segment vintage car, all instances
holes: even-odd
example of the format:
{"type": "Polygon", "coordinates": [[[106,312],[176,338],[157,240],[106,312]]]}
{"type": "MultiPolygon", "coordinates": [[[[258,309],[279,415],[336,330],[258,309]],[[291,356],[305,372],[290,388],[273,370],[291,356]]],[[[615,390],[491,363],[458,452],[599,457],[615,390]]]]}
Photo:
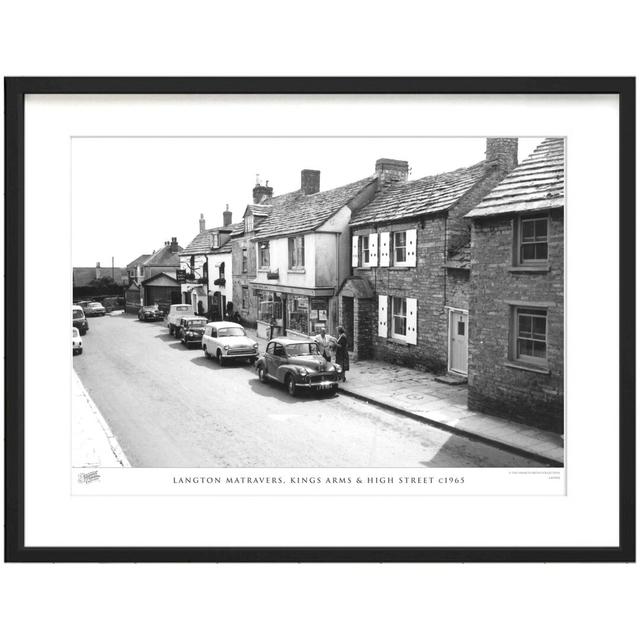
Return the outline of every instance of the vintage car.
{"type": "Polygon", "coordinates": [[[327,361],[320,353],[317,343],[311,340],[305,341],[282,338],[275,338],[268,343],[265,354],[260,357],[256,363],[257,373],[261,382],[266,383],[269,379],[285,384],[290,395],[295,396],[301,389],[309,389],[334,392],[338,386],[338,377],[341,371],[340,366],[327,361]]]}
{"type": "Polygon", "coordinates": [[[72,326],[78,329],[80,335],[85,335],[88,330],[89,330],[89,326],[85,316],[85,314],[81,306],[73,305],[72,308],[72,326]]]}
{"type": "Polygon", "coordinates": [[[177,330],[176,335],[185,346],[189,347],[194,344],[201,345],[203,335],[207,321],[206,318],[197,316],[190,315],[188,316],[183,316],[180,321],[180,324],[177,330]]]}
{"type": "Polygon", "coordinates": [[[141,321],[153,321],[162,320],[164,317],[164,315],[157,305],[142,306],[138,312],[138,319],[141,321]]]}
{"type": "Polygon", "coordinates": [[[79,331],[76,327],[72,327],[72,345],[73,355],[82,354],[83,349],[82,344],[82,339],[80,335],[79,331]]]}
{"type": "Polygon", "coordinates": [[[169,334],[178,336],[178,332],[180,325],[180,321],[183,316],[192,316],[194,312],[190,304],[172,304],[169,309],[166,320],[169,331],[169,334]]]}
{"type": "Polygon", "coordinates": [[[85,316],[89,317],[98,316],[104,316],[106,313],[106,309],[101,303],[97,302],[91,302],[84,308],[85,316]]]}
{"type": "Polygon", "coordinates": [[[206,324],[202,343],[202,347],[206,357],[216,357],[221,367],[227,361],[238,359],[248,360],[252,365],[258,357],[258,342],[247,336],[243,327],[236,323],[225,321],[217,321],[206,324]]]}

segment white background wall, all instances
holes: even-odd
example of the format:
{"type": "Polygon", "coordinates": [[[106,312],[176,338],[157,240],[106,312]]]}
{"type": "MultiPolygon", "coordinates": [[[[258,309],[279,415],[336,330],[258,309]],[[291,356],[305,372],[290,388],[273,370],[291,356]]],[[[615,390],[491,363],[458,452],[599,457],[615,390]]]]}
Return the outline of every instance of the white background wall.
{"type": "MultiPolygon", "coordinates": [[[[0,600],[3,604],[2,629],[11,638],[205,638],[401,638],[427,634],[435,638],[545,639],[628,637],[638,625],[637,602],[640,574],[638,566],[603,565],[306,565],[41,565],[0,567],[0,600]]],[[[609,75],[636,75],[640,71],[637,53],[637,22],[630,14],[632,3],[612,0],[597,11],[576,11],[575,4],[542,0],[534,7],[507,2],[415,4],[325,2],[322,10],[309,5],[309,16],[299,2],[284,2],[265,11],[263,2],[222,5],[194,1],[182,12],[173,3],[113,0],[108,7],[61,1],[54,3],[35,2],[5,3],[2,8],[0,51],[3,75],[609,75]],[[326,37],[335,32],[339,15],[341,31],[349,26],[350,56],[343,47],[326,47],[326,37]],[[452,42],[451,25],[455,25],[455,47],[452,42]],[[261,46],[267,33],[269,46],[261,46]]]]}

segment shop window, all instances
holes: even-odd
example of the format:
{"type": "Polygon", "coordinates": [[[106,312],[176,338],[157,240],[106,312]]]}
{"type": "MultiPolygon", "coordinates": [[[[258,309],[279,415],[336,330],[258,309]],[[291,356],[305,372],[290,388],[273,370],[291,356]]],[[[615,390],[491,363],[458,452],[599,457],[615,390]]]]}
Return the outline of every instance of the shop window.
{"type": "Polygon", "coordinates": [[[282,302],[280,296],[272,292],[259,291],[257,295],[258,303],[258,320],[269,324],[273,318],[276,322],[282,319],[282,302]]]}

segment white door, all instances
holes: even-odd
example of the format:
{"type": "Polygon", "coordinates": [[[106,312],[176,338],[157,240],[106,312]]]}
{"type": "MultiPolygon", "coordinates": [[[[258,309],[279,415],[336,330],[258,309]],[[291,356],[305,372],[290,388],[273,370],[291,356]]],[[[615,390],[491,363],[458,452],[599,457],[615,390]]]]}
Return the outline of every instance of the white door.
{"type": "Polygon", "coordinates": [[[466,375],[468,371],[468,314],[464,312],[451,310],[450,315],[450,324],[449,328],[450,344],[449,355],[450,353],[450,359],[449,370],[466,375]]]}

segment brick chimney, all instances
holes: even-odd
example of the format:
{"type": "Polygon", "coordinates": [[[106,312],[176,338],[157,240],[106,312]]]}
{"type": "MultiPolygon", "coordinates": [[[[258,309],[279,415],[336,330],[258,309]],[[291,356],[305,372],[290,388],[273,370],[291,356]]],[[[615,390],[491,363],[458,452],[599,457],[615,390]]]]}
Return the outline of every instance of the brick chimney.
{"type": "Polygon", "coordinates": [[[206,229],[206,224],[205,219],[203,214],[201,212],[199,222],[199,232],[201,233],[205,231],[206,229]]]}
{"type": "Polygon", "coordinates": [[[320,171],[305,169],[301,171],[301,190],[306,195],[310,195],[320,191],[320,171]]]}
{"type": "Polygon", "coordinates": [[[384,158],[376,160],[375,171],[379,181],[379,189],[384,188],[396,182],[406,182],[408,178],[409,166],[407,161],[384,158]]]}
{"type": "Polygon", "coordinates": [[[269,186],[268,182],[267,180],[264,186],[260,185],[259,176],[256,176],[256,184],[253,189],[253,200],[254,204],[261,204],[267,199],[273,197],[273,188],[269,186]]]}
{"type": "Polygon", "coordinates": [[[95,279],[100,279],[101,275],[101,269],[100,262],[96,262],[95,275],[95,279]]]}
{"type": "Polygon", "coordinates": [[[176,253],[179,251],[177,239],[176,237],[172,237],[171,239],[170,248],[171,253],[176,253]]]}
{"type": "Polygon", "coordinates": [[[492,163],[495,167],[499,167],[507,172],[512,170],[518,163],[518,138],[486,138],[486,160],[492,163]]]}
{"type": "Polygon", "coordinates": [[[226,208],[224,212],[223,213],[223,226],[226,227],[231,225],[232,223],[232,213],[229,209],[229,205],[227,204],[226,203],[226,208]]]}

